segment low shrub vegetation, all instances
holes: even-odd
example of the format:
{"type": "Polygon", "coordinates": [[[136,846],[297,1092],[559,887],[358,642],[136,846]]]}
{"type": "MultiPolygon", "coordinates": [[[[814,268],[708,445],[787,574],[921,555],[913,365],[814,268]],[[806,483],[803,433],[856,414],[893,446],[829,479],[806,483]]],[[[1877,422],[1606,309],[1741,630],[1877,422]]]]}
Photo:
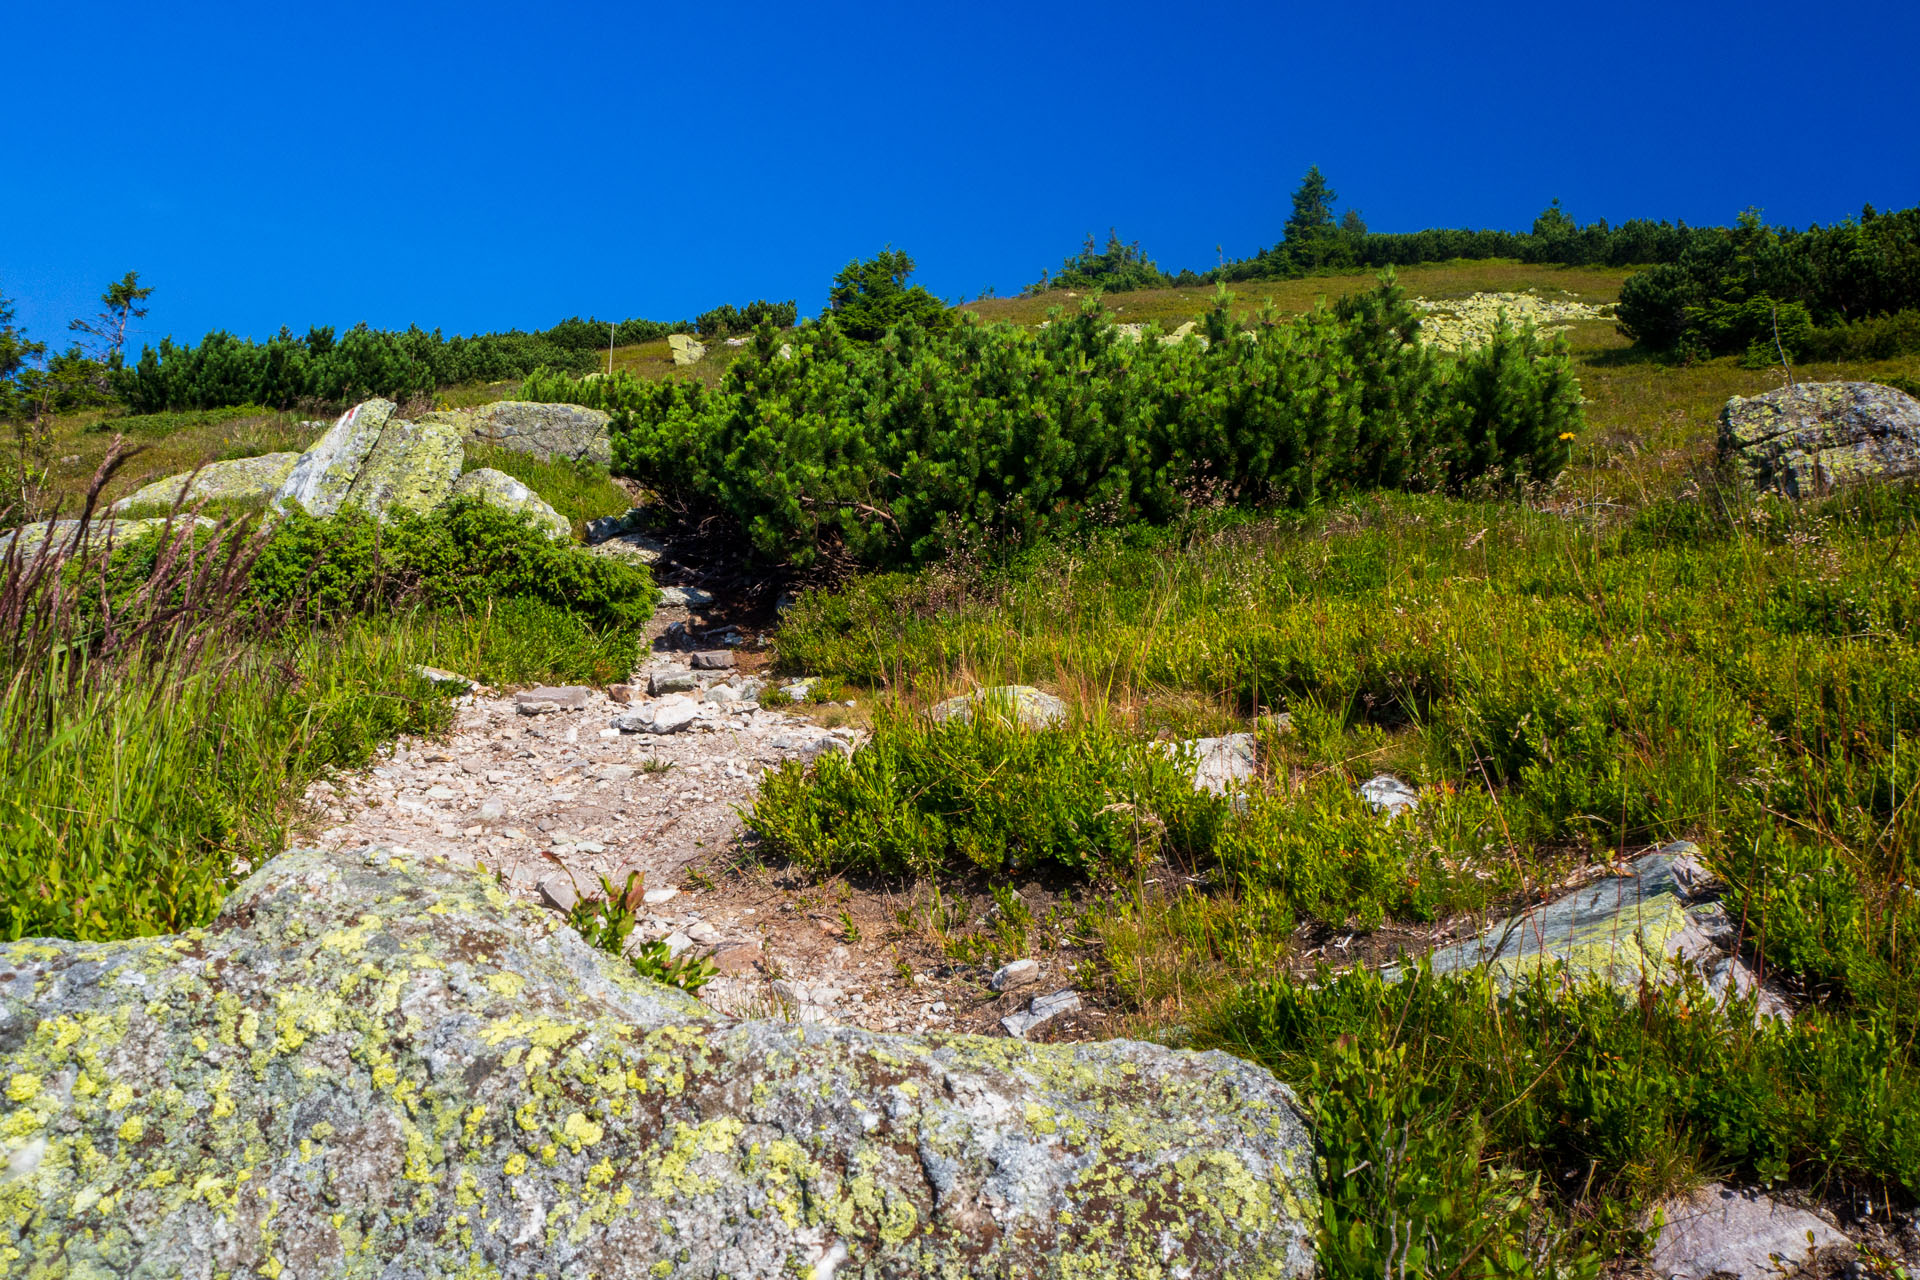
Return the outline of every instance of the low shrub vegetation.
{"type": "Polygon", "coordinates": [[[1791,1026],[1753,1018],[1750,1005],[1722,1013],[1698,987],[1645,992],[1637,1001],[1598,984],[1568,989],[1545,974],[1503,997],[1483,977],[1441,978],[1419,971],[1396,984],[1361,970],[1307,981],[1267,980],[1251,983],[1212,1010],[1200,1038],[1263,1062],[1296,1086],[1313,1117],[1324,1197],[1319,1265],[1329,1276],[1597,1274],[1605,1256],[1636,1243],[1649,1199],[1695,1168],[1745,1183],[1848,1186],[1879,1204],[1920,1198],[1920,1077],[1901,1032],[1878,1019],[1805,1014],[1791,1026]],[[1575,1199],[1598,1209],[1583,1216],[1568,1212],[1575,1199]]]}
{"type": "Polygon", "coordinates": [[[610,681],[631,672],[655,594],[646,573],[555,545],[509,512],[465,506],[390,525],[290,516],[265,529],[243,520],[207,532],[183,524],[102,555],[8,555],[0,581],[0,827],[7,831],[8,856],[0,867],[0,935],[107,939],[178,931],[205,923],[243,873],[286,846],[307,785],[334,770],[365,764],[378,744],[400,733],[433,733],[450,723],[452,687],[429,682],[418,669],[429,664],[490,681],[610,681]]]}
{"type": "MultiPolygon", "coordinates": [[[[351,511],[324,520],[293,512],[277,518],[252,568],[248,611],[272,617],[292,613],[316,622],[366,609],[371,604],[413,604],[475,612],[495,600],[528,599],[563,609],[591,625],[606,628],[639,628],[651,615],[658,595],[645,569],[553,540],[510,510],[461,499],[420,515],[403,515],[384,524],[351,511]]],[[[136,558],[127,568],[138,579],[145,565],[136,558]]],[[[158,557],[158,546],[148,543],[143,556],[158,557]]]]}
{"type": "Polygon", "coordinates": [[[1625,280],[1618,308],[1621,330],[1651,349],[1697,357],[1739,354],[1757,366],[1775,362],[1782,348],[1788,356],[1866,359],[1918,350],[1914,321],[1893,318],[1920,307],[1920,207],[1882,214],[1868,207],[1860,218],[1800,231],[1768,226],[1751,210],[1733,226],[1697,234],[1677,258],[1625,280]]]}
{"type": "MultiPolygon", "coordinates": [[[[1091,533],[995,561],[864,576],[802,598],[780,634],[784,666],[881,690],[897,707],[860,754],[772,778],[750,820],[773,850],[819,870],[981,876],[997,887],[1036,868],[1086,882],[1078,934],[1098,940],[1098,987],[1145,1032],[1247,1054],[1294,1083],[1313,1115],[1325,1197],[1319,1263],[1331,1275],[1591,1275],[1645,1249],[1645,1215],[1659,1198],[1705,1177],[1796,1187],[1854,1206],[1912,1206],[1920,1195],[1915,1039],[1920,1026],[1920,828],[1907,801],[1920,777],[1914,494],[1891,486],[1800,504],[1753,496],[1704,472],[1686,489],[1601,522],[1581,507],[1380,494],[1250,519],[1227,507],[1167,529],[1091,533]],[[1505,992],[1476,977],[1380,976],[1362,956],[1368,936],[1421,953],[1434,922],[1473,922],[1558,891],[1570,875],[1680,837],[1700,842],[1751,959],[1799,1008],[1786,1025],[1683,984],[1632,992],[1545,977],[1505,992]],[[1078,719],[1038,734],[914,722],[909,709],[970,685],[1039,684],[1066,695],[1078,719]],[[1184,738],[1237,722],[1260,735],[1261,772],[1240,806],[1193,795],[1180,775],[1148,785],[1184,738]],[[1388,820],[1354,794],[1362,779],[1384,770],[1419,786],[1419,811],[1388,820]]],[[[998,956],[985,933],[952,942],[998,956]]]]}
{"type": "Polygon", "coordinates": [[[614,410],[615,469],[700,502],[735,521],[762,555],[803,565],[825,554],[878,564],[927,562],[960,548],[1005,549],[1085,526],[1172,522],[1205,495],[1242,504],[1315,505],[1354,491],[1381,488],[1459,489],[1474,483],[1550,478],[1566,461],[1566,439],[1580,427],[1580,393],[1564,354],[1524,330],[1501,329],[1486,346],[1450,359],[1411,341],[1420,320],[1392,282],[1295,319],[1268,314],[1250,331],[1232,326],[1224,297],[1207,318],[1205,341],[1127,341],[1094,303],[1032,335],[1008,326],[957,324],[936,332],[904,325],[877,347],[849,343],[831,321],[802,335],[789,359],[767,327],[714,391],[687,381],[530,379],[525,394],[614,410]]]}
{"type": "Polygon", "coordinates": [[[378,396],[403,402],[455,384],[491,382],[519,378],[541,366],[589,373],[613,346],[653,341],[692,325],[635,320],[613,323],[575,317],[543,332],[508,332],[446,338],[437,330],[376,330],[362,324],[337,335],[331,326],[315,327],[299,338],[286,329],[264,343],[212,331],[198,344],[177,344],[167,337],[114,378],[114,391],[136,415],[260,404],[282,409],[300,405],[343,405],[378,396]]]}

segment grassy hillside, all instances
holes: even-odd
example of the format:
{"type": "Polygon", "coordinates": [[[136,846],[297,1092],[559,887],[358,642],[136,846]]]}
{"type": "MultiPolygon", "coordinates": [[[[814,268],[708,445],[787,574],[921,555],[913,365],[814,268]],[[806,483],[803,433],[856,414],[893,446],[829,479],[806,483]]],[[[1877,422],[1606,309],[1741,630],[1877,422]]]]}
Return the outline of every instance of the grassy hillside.
{"type": "MultiPolygon", "coordinates": [[[[1360,497],[1300,513],[1203,512],[1177,529],[1121,529],[1035,548],[1007,562],[969,556],[915,573],[867,575],[805,597],[778,637],[783,666],[863,687],[878,706],[874,747],[770,782],[750,820],[771,853],[836,886],[917,881],[950,907],[901,927],[931,936],[959,964],[982,965],[1090,939],[1098,956],[1080,975],[1122,1032],[1224,1047],[1266,1063],[1310,1098],[1328,1165],[1323,1267],[1330,1276],[1375,1275],[1404,1263],[1407,1238],[1424,1240],[1423,1275],[1452,1274],[1492,1255],[1512,1274],[1591,1274],[1641,1253],[1643,1213],[1664,1195],[1713,1177],[1796,1188],[1853,1221],[1920,1200],[1920,951],[1920,825],[1909,800],[1920,777],[1919,503],[1900,485],[1801,505],[1744,491],[1715,467],[1716,418],[1727,397],[1774,390],[1786,375],[1721,359],[1683,367],[1645,359],[1606,321],[1582,321],[1567,334],[1588,403],[1561,478],[1526,495],[1360,497]],[[1383,983],[1372,970],[1680,838],[1699,843],[1754,960],[1798,1008],[1790,1027],[1720,1007],[1696,986],[1618,994],[1545,982],[1504,997],[1473,979],[1383,983]],[[1238,730],[1261,739],[1262,769],[1244,814],[1196,799],[1151,743],[1238,730]],[[933,728],[912,713],[956,692],[1006,683],[1037,684],[1068,702],[1068,724],[1041,734],[933,728]],[[1384,824],[1353,793],[1380,771],[1420,787],[1418,817],[1384,824]],[[1044,930],[1020,916],[1018,886],[1037,878],[1077,902],[1074,926],[1044,930]]],[[[1610,300],[1621,274],[1473,263],[1400,275],[1422,297],[1558,285],[1586,301],[1610,300]]],[[[1201,311],[1211,292],[1167,290],[1108,298],[1117,318],[1174,324],[1201,311]]],[[[1920,357],[1796,367],[1797,380],[1915,379],[1920,357]]],[[[1371,280],[1333,277],[1275,285],[1276,303],[1294,308],[1371,280]]],[[[982,314],[1036,324],[1062,296],[981,302],[982,314]]]]}
{"type": "MultiPolygon", "coordinates": [[[[759,855],[845,894],[935,888],[934,902],[991,904],[901,920],[970,972],[1070,939],[1091,954],[1078,983],[1118,1032],[1231,1050],[1291,1080],[1314,1113],[1328,1196],[1320,1263],[1328,1277],[1485,1274],[1592,1277],[1644,1253],[1643,1214],[1664,1195],[1712,1177],[1789,1189],[1856,1223],[1920,1202],[1920,684],[1920,504],[1909,487],[1876,487],[1802,505],[1745,491],[1715,467],[1715,419],[1727,398],[1780,387],[1785,371],[1649,360],[1605,320],[1584,320],[1565,334],[1586,403],[1557,479],[1524,487],[1464,484],[1451,496],[1384,491],[1280,511],[1202,505],[1172,526],[1106,528],[1025,548],[971,547],[921,571],[826,577],[780,623],[779,663],[873,707],[871,747],[772,774],[750,817],[759,855]],[[1381,981],[1375,969],[1679,839],[1695,841],[1720,880],[1745,953],[1796,1008],[1789,1026],[1723,1007],[1695,984],[1627,993],[1544,980],[1504,993],[1477,979],[1381,981]],[[1069,722],[1040,734],[931,726],[918,712],[949,694],[1007,682],[1036,684],[1066,700],[1069,722]],[[1243,809],[1194,793],[1166,742],[1242,729],[1260,738],[1261,771],[1243,809]],[[1419,788],[1418,815],[1385,823],[1354,792],[1381,771],[1419,788]],[[1019,886],[1040,877],[1069,904],[1045,931],[1021,916],[1019,886]]],[[[405,598],[289,630],[236,628],[249,583],[236,578],[204,615],[153,623],[159,647],[127,646],[72,686],[34,679],[80,632],[21,630],[1,716],[22,745],[7,821],[36,843],[0,892],[15,927],[96,937],[203,920],[241,859],[268,853],[298,819],[299,788],[325,770],[359,763],[379,737],[445,723],[444,698],[410,670],[421,660],[495,679],[608,679],[634,660],[637,638],[572,601],[405,598]]],[[[315,431],[290,414],[224,410],[118,421],[80,415],[57,424],[55,486],[77,496],[118,431],[151,448],[108,482],[107,496],[215,457],[303,446],[315,431]]],[[[1491,261],[1406,269],[1400,283],[1427,300],[1498,290],[1610,303],[1626,273],[1491,261]]],[[[493,458],[551,495],[576,522],[624,501],[604,474],[493,458]]],[[[1236,305],[1298,311],[1375,285],[1369,273],[1248,286],[1236,305]]],[[[1174,326],[1206,310],[1213,291],[1123,293],[1103,301],[1115,319],[1174,326]]],[[[615,370],[717,385],[734,348],[677,370],[661,341],[616,349],[615,370]]],[[[1920,356],[1796,367],[1797,380],[1920,380],[1920,356]]],[[[1033,326],[1082,300],[1060,293],[971,304],[982,317],[1033,326]]],[[[451,405],[511,397],[499,383],[442,392],[451,405]]]]}

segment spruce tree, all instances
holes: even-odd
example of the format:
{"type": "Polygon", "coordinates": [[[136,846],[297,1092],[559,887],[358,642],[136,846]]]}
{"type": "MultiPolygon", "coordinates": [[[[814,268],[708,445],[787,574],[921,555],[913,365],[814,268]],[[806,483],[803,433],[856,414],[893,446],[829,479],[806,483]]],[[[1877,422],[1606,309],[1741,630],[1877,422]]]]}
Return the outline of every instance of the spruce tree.
{"type": "Polygon", "coordinates": [[[1337,197],[1316,165],[1310,168],[1292,197],[1292,212],[1285,225],[1284,241],[1290,246],[1321,238],[1333,230],[1335,226],[1333,207],[1337,197]]]}

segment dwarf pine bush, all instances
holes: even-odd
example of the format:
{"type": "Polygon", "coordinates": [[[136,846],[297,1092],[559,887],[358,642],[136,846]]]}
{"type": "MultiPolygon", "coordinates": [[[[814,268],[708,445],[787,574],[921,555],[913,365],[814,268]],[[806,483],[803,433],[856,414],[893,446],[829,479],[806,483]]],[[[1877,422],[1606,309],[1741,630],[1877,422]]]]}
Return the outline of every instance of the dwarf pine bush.
{"type": "Polygon", "coordinates": [[[802,332],[785,358],[781,337],[764,325],[716,390],[688,381],[653,383],[622,375],[582,382],[551,375],[532,377],[522,394],[613,410],[615,469],[693,499],[736,521],[762,556],[804,564],[825,553],[872,564],[927,563],[959,547],[1009,548],[1075,527],[1169,522],[1202,501],[1306,507],[1365,489],[1455,490],[1488,478],[1549,479],[1565,461],[1564,435],[1580,427],[1580,392],[1561,347],[1541,343],[1530,329],[1505,330],[1485,348],[1449,359],[1413,341],[1420,319],[1388,277],[1377,290],[1291,319],[1267,312],[1247,331],[1230,324],[1224,294],[1205,322],[1204,341],[1130,340],[1094,302],[1032,334],[1008,325],[900,326],[877,346],[851,342],[830,322],[802,332]]]}

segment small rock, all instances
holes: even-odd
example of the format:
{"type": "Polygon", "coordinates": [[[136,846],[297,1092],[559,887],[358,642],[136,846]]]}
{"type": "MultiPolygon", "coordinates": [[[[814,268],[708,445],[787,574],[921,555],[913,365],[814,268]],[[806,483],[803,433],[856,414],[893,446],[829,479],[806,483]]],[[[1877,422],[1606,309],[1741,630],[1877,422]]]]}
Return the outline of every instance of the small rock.
{"type": "Polygon", "coordinates": [[[691,365],[702,359],[706,353],[706,346],[683,332],[668,335],[668,341],[673,363],[680,366],[691,365]]]}
{"type": "Polygon", "coordinates": [[[1065,719],[1067,708],[1061,699],[1030,686],[1017,685],[978,689],[969,694],[949,699],[935,706],[930,713],[936,722],[954,721],[968,722],[978,710],[1004,718],[1010,717],[1020,728],[1037,729],[1055,725],[1065,719]]]}
{"type": "Polygon", "coordinates": [[[751,971],[758,965],[762,958],[762,949],[758,943],[741,943],[720,947],[712,957],[712,961],[721,974],[734,975],[751,971]]]}
{"type": "Polygon", "coordinates": [[[534,716],[584,708],[593,691],[582,687],[568,687],[560,689],[539,688],[515,694],[516,709],[523,715],[534,716]]]}
{"type": "Polygon", "coordinates": [[[735,667],[735,654],[728,650],[718,650],[696,651],[691,656],[692,667],[699,670],[729,670],[735,667]]]}
{"type": "Polygon", "coordinates": [[[562,912],[571,912],[578,902],[578,896],[570,878],[564,875],[555,874],[543,878],[537,886],[541,895],[550,906],[562,912]]]}
{"type": "MultiPolygon", "coordinates": [[[[656,706],[648,723],[641,731],[662,734],[676,732],[693,723],[700,715],[700,706],[688,700],[670,700],[656,706]]],[[[627,728],[617,722],[616,727],[627,728]]]]}
{"type": "Polygon", "coordinates": [[[633,690],[630,685],[622,684],[608,685],[606,690],[608,697],[618,705],[629,705],[633,696],[633,690]]]}
{"type": "Polygon", "coordinates": [[[475,682],[459,674],[434,667],[422,665],[412,668],[416,675],[438,685],[450,685],[465,689],[474,687],[475,682]]]}
{"type": "Polygon", "coordinates": [[[1013,1038],[1023,1038],[1027,1032],[1061,1014],[1077,1010],[1082,1007],[1078,992],[1068,989],[1032,999],[1028,1012],[1012,1014],[1001,1019],[1001,1024],[1013,1038]]]}
{"type": "Polygon", "coordinates": [[[703,945],[711,945],[719,940],[719,931],[716,927],[709,923],[702,921],[686,928],[685,932],[696,943],[703,945]]]}
{"type": "Polygon", "coordinates": [[[1257,752],[1255,734],[1238,733],[1224,736],[1196,739],[1179,745],[1191,750],[1195,766],[1194,789],[1222,795],[1251,781],[1256,774],[1257,752]]]}
{"type": "Polygon", "coordinates": [[[489,799],[481,803],[478,812],[480,817],[485,821],[491,822],[497,820],[504,815],[505,807],[502,802],[496,799],[489,799]]]}
{"type": "Polygon", "coordinates": [[[739,691],[729,684],[723,683],[710,687],[705,694],[705,701],[715,704],[724,704],[742,700],[739,691]]]}
{"type": "Polygon", "coordinates": [[[994,991],[999,992],[1038,981],[1040,975],[1038,962],[1030,958],[1023,958],[1003,966],[991,976],[990,985],[994,991]]]}
{"type": "Polygon", "coordinates": [[[714,598],[710,593],[695,587],[670,586],[661,588],[661,605],[667,607],[703,608],[714,603],[714,598]]]}
{"type": "Polygon", "coordinates": [[[677,930],[668,934],[664,940],[666,944],[670,955],[676,957],[684,953],[694,945],[693,940],[684,932],[677,930]]]}
{"type": "Polygon", "coordinates": [[[435,785],[424,793],[429,800],[443,801],[457,798],[459,793],[450,787],[443,785],[435,785]]]}
{"type": "Polygon", "coordinates": [[[599,517],[585,522],[586,541],[590,543],[599,543],[627,531],[642,515],[641,508],[630,508],[623,515],[599,517]]]}
{"type": "Polygon", "coordinates": [[[628,781],[636,775],[635,766],[615,763],[596,765],[590,775],[596,779],[608,781],[628,781]]]}
{"type": "Polygon", "coordinates": [[[476,757],[462,757],[459,762],[459,766],[464,773],[473,776],[483,775],[486,771],[484,762],[476,757]]]}
{"type": "Polygon", "coordinates": [[[669,669],[650,673],[648,677],[648,691],[651,696],[658,697],[672,693],[690,692],[698,688],[698,680],[690,670],[680,669],[669,669]]]}
{"type": "Polygon", "coordinates": [[[1411,786],[1390,774],[1379,774],[1362,784],[1356,793],[1378,812],[1383,812],[1396,817],[1403,812],[1412,812],[1418,809],[1417,792],[1411,786]]]}
{"type": "Polygon", "coordinates": [[[676,887],[664,886],[657,888],[646,890],[643,895],[643,902],[648,905],[661,905],[677,897],[680,891],[676,887]]]}

